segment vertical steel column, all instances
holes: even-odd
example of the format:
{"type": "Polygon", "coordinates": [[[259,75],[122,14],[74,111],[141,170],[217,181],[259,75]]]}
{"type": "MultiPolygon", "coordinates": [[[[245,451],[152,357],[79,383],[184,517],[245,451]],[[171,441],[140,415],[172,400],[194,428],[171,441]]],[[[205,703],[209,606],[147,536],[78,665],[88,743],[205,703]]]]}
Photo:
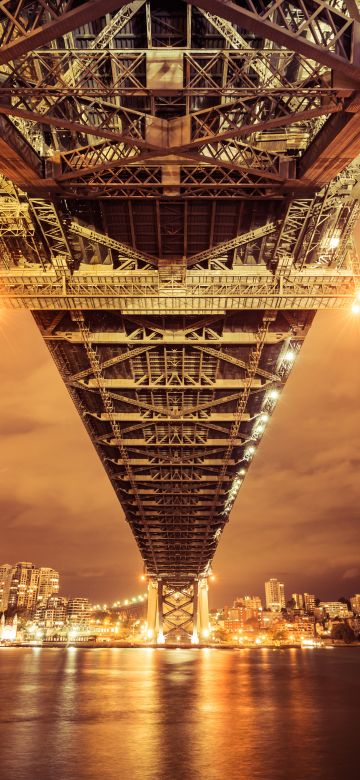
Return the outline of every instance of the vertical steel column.
{"type": "Polygon", "coordinates": [[[158,627],[157,638],[157,644],[163,644],[165,640],[163,630],[163,582],[159,580],[158,584],[157,601],[158,627]]]}
{"type": "Polygon", "coordinates": [[[148,599],[147,622],[147,637],[150,641],[154,641],[156,634],[157,627],[158,623],[158,581],[149,579],[148,586],[148,599]]]}
{"type": "Polygon", "coordinates": [[[193,630],[191,640],[191,644],[195,645],[199,643],[198,626],[198,581],[194,581],[193,586],[193,630]]]}
{"type": "Polygon", "coordinates": [[[207,640],[209,636],[209,623],[208,600],[208,589],[207,578],[205,577],[199,580],[198,587],[198,630],[200,642],[201,641],[207,640]]]}

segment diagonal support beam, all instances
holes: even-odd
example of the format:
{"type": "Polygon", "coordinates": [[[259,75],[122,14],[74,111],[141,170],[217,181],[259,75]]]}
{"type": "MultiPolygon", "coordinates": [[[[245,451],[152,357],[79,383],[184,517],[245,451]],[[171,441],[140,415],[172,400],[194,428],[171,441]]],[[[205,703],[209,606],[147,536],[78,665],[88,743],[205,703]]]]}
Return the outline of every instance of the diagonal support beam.
{"type": "Polygon", "coordinates": [[[317,135],[299,162],[298,172],[300,181],[307,185],[309,184],[322,185],[329,182],[350,164],[360,153],[360,115],[359,111],[360,101],[360,91],[354,95],[347,112],[331,116],[317,135]]]}
{"type": "MultiPolygon", "coordinates": [[[[266,13],[256,13],[238,5],[230,0],[195,0],[185,0],[186,3],[197,6],[231,22],[238,27],[247,30],[261,38],[266,39],[324,65],[331,70],[340,72],[360,83],[360,66],[352,62],[344,56],[339,55],[324,46],[317,45],[310,40],[295,33],[285,26],[281,26],[269,20],[270,4],[266,4],[266,13]]],[[[323,8],[329,18],[332,12],[339,19],[343,18],[341,27],[342,34],[346,33],[350,36],[353,45],[355,23],[352,19],[348,19],[342,14],[327,6],[319,0],[313,0],[314,12],[320,13],[323,8]]],[[[281,0],[279,1],[271,5],[282,6],[281,0]]],[[[260,9],[265,7],[260,3],[260,9]]],[[[277,18],[281,18],[278,14],[277,18]]]]}
{"type": "Polygon", "coordinates": [[[0,54],[0,64],[5,64],[41,46],[43,46],[58,38],[111,12],[120,10],[123,6],[128,5],[128,0],[90,0],[79,5],[73,10],[66,12],[46,23],[35,27],[30,31],[15,38],[6,45],[2,47],[0,54]]]}

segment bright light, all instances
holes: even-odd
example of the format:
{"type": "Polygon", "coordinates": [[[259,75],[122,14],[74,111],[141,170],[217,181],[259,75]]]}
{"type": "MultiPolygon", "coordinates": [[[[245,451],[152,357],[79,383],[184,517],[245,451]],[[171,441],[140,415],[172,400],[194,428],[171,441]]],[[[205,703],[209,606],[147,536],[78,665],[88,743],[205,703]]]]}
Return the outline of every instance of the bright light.
{"type": "Polygon", "coordinates": [[[277,400],[279,397],[279,392],[277,389],[273,388],[270,392],[269,394],[269,398],[272,400],[277,400]]]}
{"type": "Polygon", "coordinates": [[[261,422],[265,424],[266,423],[269,421],[269,415],[266,413],[262,413],[260,417],[261,422]]]}
{"type": "Polygon", "coordinates": [[[335,235],[329,239],[329,247],[331,250],[336,249],[339,245],[340,241],[340,237],[335,235]]]}
{"type": "Polygon", "coordinates": [[[251,446],[249,447],[248,447],[245,453],[245,457],[247,458],[251,458],[255,452],[255,447],[251,446]]]}
{"type": "Polygon", "coordinates": [[[148,629],[147,630],[147,635],[148,639],[152,639],[154,634],[154,631],[150,628],[148,629]]]}
{"type": "Polygon", "coordinates": [[[144,574],[140,576],[140,580],[143,581],[145,581],[146,578],[144,574]]]}
{"type": "Polygon", "coordinates": [[[158,634],[157,639],[157,643],[159,644],[163,644],[165,640],[163,631],[159,631],[158,634]]]}
{"type": "Polygon", "coordinates": [[[216,580],[216,576],[215,575],[211,575],[210,579],[211,581],[215,581],[216,580]]]}
{"type": "Polygon", "coordinates": [[[241,469],[239,472],[239,475],[244,476],[246,474],[246,470],[245,469],[241,469]]]}
{"type": "Polygon", "coordinates": [[[351,309],[352,313],[356,315],[360,314],[360,303],[356,302],[355,301],[352,305],[351,309]]]}
{"type": "Polygon", "coordinates": [[[210,633],[209,630],[210,629],[205,628],[204,630],[203,628],[202,635],[204,638],[208,638],[210,633]]]}
{"type": "Polygon", "coordinates": [[[296,356],[295,352],[293,350],[289,349],[285,354],[284,359],[286,362],[290,362],[290,363],[294,361],[296,356]]]}

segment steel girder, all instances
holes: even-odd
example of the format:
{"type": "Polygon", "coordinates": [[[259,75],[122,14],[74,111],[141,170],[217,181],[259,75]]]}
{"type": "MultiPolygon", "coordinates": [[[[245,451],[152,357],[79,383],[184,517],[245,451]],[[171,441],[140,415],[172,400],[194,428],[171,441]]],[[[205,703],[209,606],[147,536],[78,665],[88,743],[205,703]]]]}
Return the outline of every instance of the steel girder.
{"type": "Polygon", "coordinates": [[[142,554],[149,577],[158,580],[164,631],[174,632],[180,624],[171,624],[178,602],[184,599],[184,634],[189,635],[195,622],[195,594],[206,576],[228,515],[317,308],[348,307],[359,287],[359,265],[352,241],[352,230],[358,215],[357,164],[347,165],[359,154],[358,86],[360,82],[358,22],[341,0],[271,0],[267,2],[199,0],[199,8],[191,2],[77,2],[75,9],[65,0],[48,3],[10,0],[0,6],[0,169],[4,175],[0,182],[0,299],[3,306],[30,308],[115,489],[142,554]]]}
{"type": "MultiPolygon", "coordinates": [[[[66,315],[67,331],[64,335],[62,317],[37,312],[35,317],[72,396],[99,452],[139,545],[149,575],[167,579],[169,571],[185,582],[204,573],[211,559],[234,496],[231,492],[234,479],[242,480],[274,404],[273,391],[281,388],[290,369],[289,349],[296,351],[300,346],[312,319],[312,314],[301,314],[301,333],[279,338],[279,333],[288,334],[284,314],[265,313],[262,319],[242,315],[224,316],[214,322],[219,341],[212,348],[199,346],[193,336],[205,327],[202,321],[192,323],[193,340],[187,340],[182,322],[168,317],[151,321],[155,333],[178,332],[181,341],[176,344],[151,344],[129,349],[127,345],[108,342],[94,344],[92,332],[98,333],[103,324],[102,314],[96,311],[66,315]],[[252,337],[249,344],[242,336],[245,329],[252,337]],[[240,337],[227,344],[227,333],[240,337]],[[114,388],[122,387],[122,392],[113,392],[114,388]]],[[[118,328],[118,313],[108,313],[108,333],[118,328]]],[[[122,324],[128,331],[134,324],[125,319],[122,324]]]]}

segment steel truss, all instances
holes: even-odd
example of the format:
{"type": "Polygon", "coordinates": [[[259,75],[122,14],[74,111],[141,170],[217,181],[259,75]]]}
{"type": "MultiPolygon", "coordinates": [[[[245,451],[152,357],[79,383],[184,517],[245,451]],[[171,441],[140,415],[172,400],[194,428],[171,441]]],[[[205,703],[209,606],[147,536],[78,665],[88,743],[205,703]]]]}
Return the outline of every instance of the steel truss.
{"type": "Polygon", "coordinates": [[[350,306],[360,287],[360,266],[351,235],[359,213],[357,157],[360,153],[358,17],[343,0],[254,0],[199,0],[199,8],[191,2],[96,0],[70,3],[66,0],[10,0],[0,5],[0,300],[2,307],[30,309],[103,463],[139,547],[149,581],[148,641],[206,641],[208,628],[207,579],[219,539],[275,405],[317,309],[350,306]]]}

